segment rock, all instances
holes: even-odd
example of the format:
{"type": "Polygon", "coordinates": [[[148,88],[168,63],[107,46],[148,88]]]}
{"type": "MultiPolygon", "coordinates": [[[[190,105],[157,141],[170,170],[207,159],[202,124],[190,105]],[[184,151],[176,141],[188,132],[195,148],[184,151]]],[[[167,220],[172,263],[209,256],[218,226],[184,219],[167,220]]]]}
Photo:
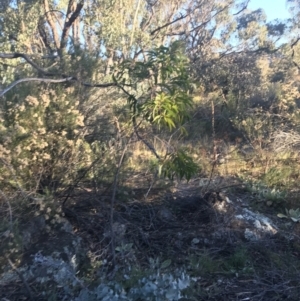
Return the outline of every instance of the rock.
{"type": "MultiPolygon", "coordinates": [[[[70,223],[65,218],[55,219],[58,221],[53,225],[48,225],[43,217],[36,217],[25,228],[22,235],[24,247],[26,248],[18,268],[18,272],[24,277],[25,281],[29,283],[33,281],[38,284],[53,285],[54,282],[57,287],[63,287],[65,288],[77,286],[82,286],[81,282],[77,279],[76,274],[79,267],[85,259],[85,254],[82,243],[81,238],[76,235],[73,231],[70,223]]],[[[4,270],[8,271],[0,275],[0,285],[3,286],[20,280],[19,275],[8,267],[4,270]]]]}
{"type": "Polygon", "coordinates": [[[235,220],[239,222],[239,227],[244,230],[244,236],[247,240],[252,241],[261,239],[267,236],[272,236],[276,234],[278,230],[275,224],[268,218],[262,214],[256,213],[246,208],[242,208],[239,214],[235,215],[235,220]]]}

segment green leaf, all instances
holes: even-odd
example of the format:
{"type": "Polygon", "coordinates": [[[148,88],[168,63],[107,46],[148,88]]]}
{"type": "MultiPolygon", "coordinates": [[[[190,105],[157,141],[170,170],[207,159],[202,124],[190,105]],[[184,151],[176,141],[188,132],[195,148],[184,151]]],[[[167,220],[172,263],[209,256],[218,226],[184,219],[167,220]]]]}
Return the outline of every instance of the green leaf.
{"type": "Polygon", "coordinates": [[[276,215],[280,218],[287,218],[289,217],[283,214],[280,213],[276,215]]]}
{"type": "Polygon", "coordinates": [[[169,259],[165,260],[163,263],[162,261],[161,268],[162,269],[164,269],[170,266],[172,262],[171,259],[169,259]]]}

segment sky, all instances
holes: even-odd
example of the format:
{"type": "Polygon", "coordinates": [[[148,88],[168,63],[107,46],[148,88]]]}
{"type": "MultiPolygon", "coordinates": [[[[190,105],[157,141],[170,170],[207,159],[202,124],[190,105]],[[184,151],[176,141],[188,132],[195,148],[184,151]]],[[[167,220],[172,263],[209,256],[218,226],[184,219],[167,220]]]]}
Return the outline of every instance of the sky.
{"type": "Polygon", "coordinates": [[[264,10],[267,16],[267,21],[270,21],[276,19],[276,18],[281,19],[285,19],[290,17],[287,6],[286,5],[287,0],[250,0],[250,2],[248,6],[249,9],[254,10],[261,8],[264,10]]]}

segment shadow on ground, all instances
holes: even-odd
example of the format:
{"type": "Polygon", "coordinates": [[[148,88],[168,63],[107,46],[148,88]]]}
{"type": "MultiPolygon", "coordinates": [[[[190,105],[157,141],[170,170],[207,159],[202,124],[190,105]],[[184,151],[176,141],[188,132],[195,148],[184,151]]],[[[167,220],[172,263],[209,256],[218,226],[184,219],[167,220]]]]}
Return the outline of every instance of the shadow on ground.
{"type": "MultiPolygon", "coordinates": [[[[31,242],[24,249],[19,265],[14,268],[10,265],[3,269],[0,297],[4,300],[76,300],[81,290],[97,286],[104,279],[115,279],[122,284],[125,291],[134,286],[134,280],[146,275],[150,269],[149,262],[156,260],[159,273],[170,272],[183,268],[193,279],[191,285],[182,292],[182,297],[175,300],[300,300],[300,242],[298,226],[279,219],[274,213],[264,214],[255,212],[251,206],[251,196],[240,181],[235,181],[223,189],[213,189],[204,193],[195,184],[197,180],[187,185],[179,185],[171,189],[153,189],[146,201],[143,196],[148,189],[129,189],[125,187],[119,191],[113,210],[113,220],[111,224],[111,195],[108,191],[104,193],[78,190],[69,196],[64,208],[65,217],[60,220],[61,227],[52,227],[50,232],[45,232],[48,222],[31,236],[31,242]]],[[[96,300],[107,300],[104,297],[96,300]]]]}

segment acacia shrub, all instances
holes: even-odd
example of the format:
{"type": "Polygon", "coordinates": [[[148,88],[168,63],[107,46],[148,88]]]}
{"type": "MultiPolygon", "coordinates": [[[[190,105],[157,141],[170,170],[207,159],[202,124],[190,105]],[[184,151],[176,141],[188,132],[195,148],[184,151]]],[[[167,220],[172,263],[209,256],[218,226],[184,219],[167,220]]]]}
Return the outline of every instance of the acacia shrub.
{"type": "Polygon", "coordinates": [[[76,88],[50,89],[46,87],[35,89],[28,88],[26,92],[11,94],[7,96],[1,109],[0,145],[1,149],[1,186],[8,184],[13,187],[20,186],[27,190],[40,189],[55,189],[60,185],[70,184],[76,177],[79,170],[88,167],[95,155],[92,150],[91,145],[84,140],[85,131],[84,116],[80,111],[76,88]]]}

